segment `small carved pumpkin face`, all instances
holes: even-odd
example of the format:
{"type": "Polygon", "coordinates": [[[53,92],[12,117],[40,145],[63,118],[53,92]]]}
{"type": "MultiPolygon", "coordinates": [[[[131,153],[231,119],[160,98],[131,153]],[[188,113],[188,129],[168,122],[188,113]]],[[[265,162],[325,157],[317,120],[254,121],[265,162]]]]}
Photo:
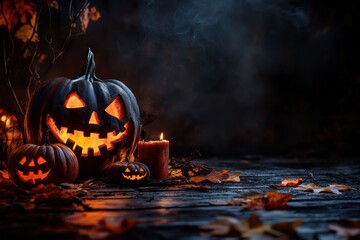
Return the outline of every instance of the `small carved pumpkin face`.
{"type": "Polygon", "coordinates": [[[103,170],[104,175],[108,177],[112,182],[119,183],[134,184],[139,183],[150,177],[150,171],[148,167],[144,164],[139,162],[114,162],[104,167],[103,170]]]}
{"type": "Polygon", "coordinates": [[[132,164],[130,162],[122,173],[123,178],[127,180],[134,181],[138,181],[143,179],[147,177],[148,173],[147,171],[142,165],[138,164],[132,164]]]}
{"type": "Polygon", "coordinates": [[[17,170],[16,168],[16,173],[19,179],[24,182],[30,182],[30,183],[35,185],[38,179],[39,180],[44,180],[49,174],[52,168],[47,160],[41,156],[40,156],[36,159],[32,158],[28,159],[25,155],[18,163],[17,170]]]}
{"type": "Polygon", "coordinates": [[[46,144],[42,145],[24,144],[10,153],[8,160],[8,170],[11,177],[17,185],[23,188],[31,188],[39,185],[52,183],[57,184],[64,182],[74,182],[78,175],[79,167],[77,159],[72,150],[62,144],[52,144],[50,145],[46,144]]]}

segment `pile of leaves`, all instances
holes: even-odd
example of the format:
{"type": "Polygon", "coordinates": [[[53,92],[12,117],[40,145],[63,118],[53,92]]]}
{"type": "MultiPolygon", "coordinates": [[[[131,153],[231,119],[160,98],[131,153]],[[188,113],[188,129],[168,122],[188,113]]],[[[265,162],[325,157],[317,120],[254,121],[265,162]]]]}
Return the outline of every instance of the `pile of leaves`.
{"type": "Polygon", "coordinates": [[[232,173],[224,169],[220,171],[217,171],[211,168],[198,164],[193,163],[193,160],[202,155],[197,151],[195,151],[190,154],[190,156],[186,158],[179,159],[172,157],[169,164],[171,168],[170,167],[169,175],[171,179],[176,179],[181,181],[185,180],[197,183],[207,182],[214,183],[236,182],[240,182],[240,174],[236,173],[232,173]]]}
{"type": "Polygon", "coordinates": [[[70,206],[74,208],[81,208],[89,211],[90,208],[83,202],[82,197],[88,194],[84,187],[90,184],[90,180],[77,184],[71,184],[65,183],[58,186],[53,184],[44,185],[40,185],[30,190],[24,190],[13,183],[6,171],[0,171],[0,197],[4,199],[8,199],[7,202],[3,202],[0,208],[0,213],[19,212],[27,212],[35,210],[43,206],[70,206]]]}

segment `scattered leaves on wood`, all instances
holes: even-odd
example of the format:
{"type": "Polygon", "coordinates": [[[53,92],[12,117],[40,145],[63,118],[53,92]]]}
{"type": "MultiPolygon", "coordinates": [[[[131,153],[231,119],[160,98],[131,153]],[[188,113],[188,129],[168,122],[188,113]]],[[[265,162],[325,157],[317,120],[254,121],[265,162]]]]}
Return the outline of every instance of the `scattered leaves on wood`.
{"type": "Polygon", "coordinates": [[[307,192],[321,193],[340,194],[344,191],[348,191],[352,189],[352,187],[344,185],[333,183],[335,184],[331,184],[325,187],[321,187],[313,183],[309,184],[300,184],[296,189],[307,192]]]}
{"type": "Polygon", "coordinates": [[[275,192],[266,192],[265,194],[261,194],[256,192],[252,192],[237,196],[225,201],[219,201],[212,204],[217,205],[227,205],[240,206],[246,209],[251,210],[259,210],[263,209],[268,210],[278,210],[287,209],[288,205],[288,201],[292,198],[292,194],[286,194],[275,192]]]}
{"type": "Polygon", "coordinates": [[[209,174],[203,175],[199,175],[191,177],[189,180],[196,183],[205,182],[217,183],[232,182],[240,182],[240,174],[235,173],[231,173],[226,170],[223,170],[219,172],[212,170],[209,174]]]}
{"type": "Polygon", "coordinates": [[[204,166],[200,164],[195,164],[191,161],[202,154],[197,151],[193,151],[188,158],[176,159],[178,158],[170,158],[170,162],[169,164],[171,167],[169,174],[171,179],[178,179],[182,180],[185,179],[195,183],[208,182],[213,183],[236,182],[240,182],[240,174],[236,173],[232,173],[226,170],[221,170],[220,172],[216,171],[211,168],[204,166]]]}
{"type": "Polygon", "coordinates": [[[252,239],[299,239],[296,228],[302,224],[301,220],[286,222],[275,223],[271,224],[262,222],[257,215],[252,215],[247,219],[239,219],[231,217],[223,216],[218,216],[215,221],[202,225],[199,227],[202,232],[209,236],[222,237],[230,237],[252,239]]]}
{"type": "Polygon", "coordinates": [[[277,186],[282,187],[296,187],[305,181],[303,179],[298,177],[299,178],[294,179],[284,178],[280,184],[277,184],[277,186]]]}
{"type": "Polygon", "coordinates": [[[85,205],[82,201],[78,196],[78,194],[83,191],[79,188],[71,189],[64,189],[59,186],[52,184],[46,185],[40,185],[35,188],[28,191],[31,196],[29,203],[34,204],[35,208],[41,205],[58,205],[65,206],[74,204],[79,205],[85,208],[85,209],[89,209],[89,207],[85,205]]]}
{"type": "Polygon", "coordinates": [[[191,153],[189,157],[185,158],[178,159],[178,158],[171,157],[170,160],[169,164],[171,168],[169,173],[170,177],[171,178],[184,179],[188,179],[192,177],[202,175],[206,175],[212,172],[214,170],[211,168],[209,168],[200,164],[196,164],[192,162],[196,158],[201,156],[200,152],[196,150],[191,153]]]}
{"type": "Polygon", "coordinates": [[[336,232],[336,234],[338,237],[342,237],[350,239],[360,239],[360,220],[341,220],[337,223],[339,224],[333,224],[329,225],[329,229],[336,232]]]}

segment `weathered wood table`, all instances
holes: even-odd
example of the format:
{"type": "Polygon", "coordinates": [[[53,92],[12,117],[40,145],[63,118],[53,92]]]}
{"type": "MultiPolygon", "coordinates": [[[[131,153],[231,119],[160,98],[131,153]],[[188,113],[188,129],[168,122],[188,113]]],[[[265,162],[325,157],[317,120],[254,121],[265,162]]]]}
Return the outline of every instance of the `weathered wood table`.
{"type": "Polygon", "coordinates": [[[360,159],[341,159],[331,160],[309,159],[262,158],[234,159],[217,159],[194,161],[219,170],[224,169],[241,174],[241,182],[216,184],[208,183],[200,184],[208,187],[191,188],[189,184],[173,184],[155,183],[150,185],[135,187],[125,187],[99,183],[83,189],[88,193],[82,197],[84,206],[71,204],[67,205],[58,204],[42,205],[35,210],[27,212],[17,209],[16,205],[9,208],[8,204],[12,201],[17,201],[16,197],[1,196],[1,204],[6,211],[2,211],[0,217],[0,239],[86,239],[90,238],[99,239],[107,237],[114,239],[217,239],[200,233],[198,226],[212,221],[218,216],[229,216],[241,219],[247,218],[252,214],[256,214],[264,222],[271,223],[301,219],[305,222],[296,229],[301,239],[341,239],[327,227],[341,219],[360,219],[360,159]],[[251,192],[252,191],[263,193],[269,191],[276,191],[293,195],[286,210],[246,210],[241,207],[222,204],[212,204],[217,201],[227,200],[237,195],[251,192]],[[275,186],[284,178],[306,177],[310,170],[320,185],[326,185],[332,183],[350,185],[354,189],[340,194],[302,192],[293,188],[280,188],[275,186]],[[122,228],[127,228],[124,219],[136,219],[140,221],[134,228],[121,237],[116,235],[122,232],[115,227],[122,224],[122,228]]]}

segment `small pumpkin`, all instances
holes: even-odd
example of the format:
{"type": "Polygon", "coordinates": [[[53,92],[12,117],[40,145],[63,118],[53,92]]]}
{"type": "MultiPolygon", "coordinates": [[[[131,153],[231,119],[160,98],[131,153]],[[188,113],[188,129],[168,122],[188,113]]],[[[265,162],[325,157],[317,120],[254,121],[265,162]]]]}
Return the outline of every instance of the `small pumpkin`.
{"type": "Polygon", "coordinates": [[[106,165],[103,169],[104,175],[108,177],[112,182],[117,183],[136,184],[143,181],[148,178],[150,177],[150,171],[148,167],[144,164],[139,162],[117,162],[106,165]]]}
{"type": "Polygon", "coordinates": [[[95,76],[95,63],[93,54],[89,48],[82,73],[78,76],[71,79],[61,77],[53,79],[36,91],[32,97],[26,113],[24,125],[25,129],[25,135],[27,142],[39,144],[43,132],[50,128],[51,134],[51,141],[65,144],[74,151],[79,161],[81,177],[86,178],[99,175],[101,166],[119,152],[123,153],[123,160],[128,156],[133,159],[133,155],[138,141],[141,126],[139,108],[135,97],[128,87],[120,81],[113,79],[101,80],[95,76]]]}
{"type": "Polygon", "coordinates": [[[8,171],[13,181],[19,186],[26,189],[34,187],[43,184],[48,184],[52,183],[57,184],[64,182],[74,182],[78,176],[79,168],[78,160],[72,150],[66,146],[58,143],[54,144],[48,144],[46,141],[43,145],[25,144],[14,150],[10,154],[8,160],[8,171]]]}

